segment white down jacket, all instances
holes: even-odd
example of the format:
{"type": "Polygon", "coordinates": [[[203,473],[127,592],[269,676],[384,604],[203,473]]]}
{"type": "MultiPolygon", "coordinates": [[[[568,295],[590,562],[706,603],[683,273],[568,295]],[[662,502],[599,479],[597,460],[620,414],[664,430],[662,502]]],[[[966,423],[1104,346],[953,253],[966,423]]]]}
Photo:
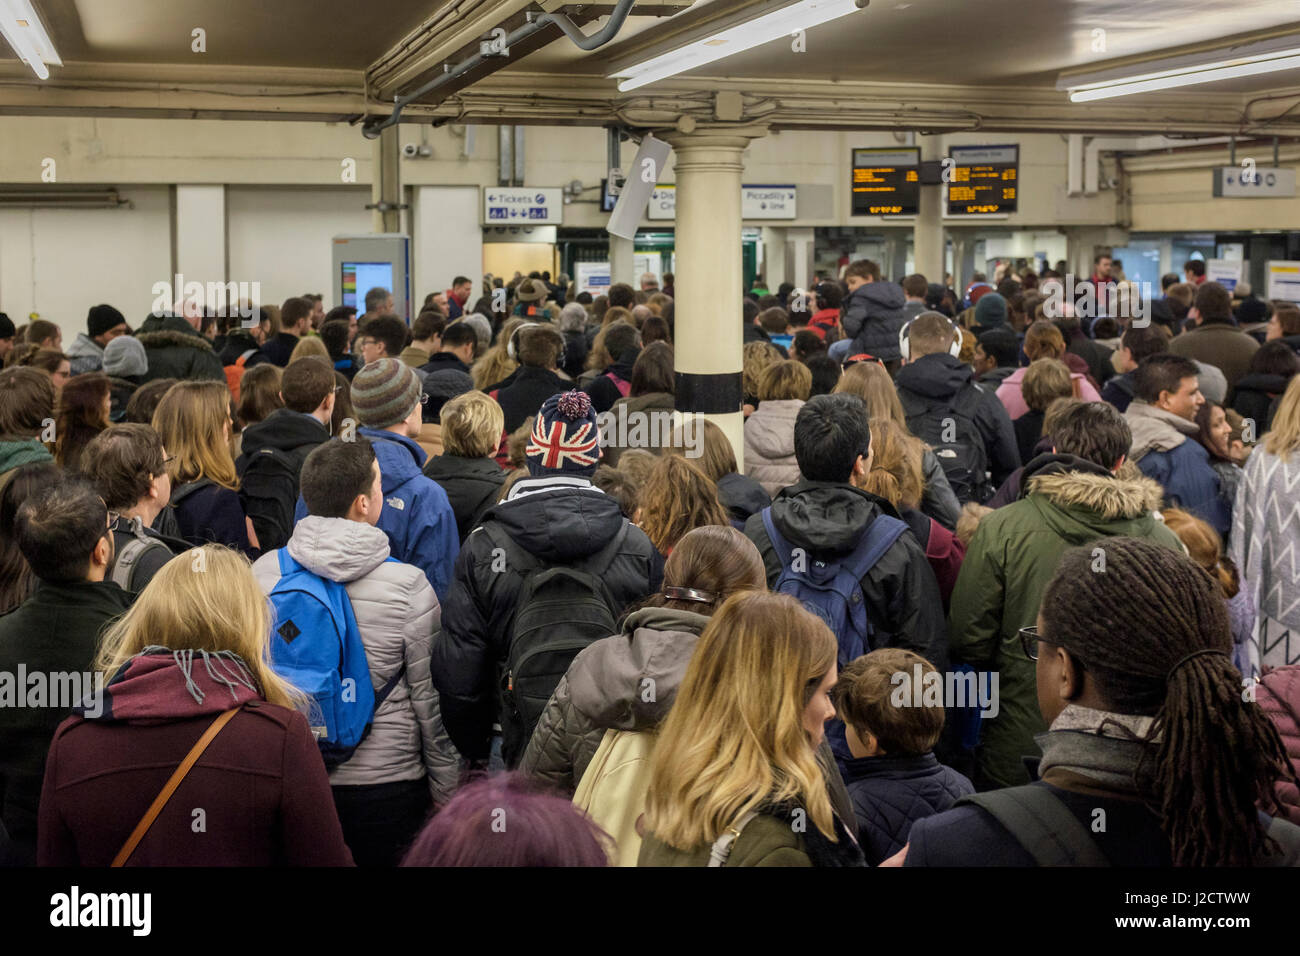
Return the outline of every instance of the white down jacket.
{"type": "MultiPolygon", "coordinates": [[[[461,761],[442,724],[438,695],[430,679],[431,646],[440,625],[440,609],[436,595],[421,570],[409,564],[387,561],[390,552],[387,534],[367,524],[342,518],[308,516],[297,522],[287,546],[290,556],[315,574],[344,584],[352,604],[376,691],[380,690],[405,662],[406,672],[376,712],[370,733],[349,759],[330,773],[330,785],[369,785],[427,778],[435,804],[445,804],[457,786],[461,761]]],[[[263,591],[268,595],[280,578],[278,552],[269,552],[257,560],[252,569],[263,591]]]]}
{"type": "Polygon", "coordinates": [[[774,497],[782,488],[799,483],[801,476],[794,450],[794,423],[799,411],[805,403],[798,399],[763,401],[744,423],[744,474],[760,483],[769,496],[774,497]]]}

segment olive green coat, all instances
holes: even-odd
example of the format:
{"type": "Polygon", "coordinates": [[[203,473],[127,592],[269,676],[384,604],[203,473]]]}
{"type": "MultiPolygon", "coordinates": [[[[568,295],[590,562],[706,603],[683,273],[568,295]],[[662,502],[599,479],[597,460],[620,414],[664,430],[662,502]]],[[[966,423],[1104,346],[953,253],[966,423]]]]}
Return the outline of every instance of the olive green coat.
{"type": "MultiPolygon", "coordinates": [[[[1157,515],[1163,497],[1161,487],[1126,464],[1116,478],[1073,470],[1030,477],[1025,497],[984,517],[969,545],[951,599],[949,621],[952,664],[968,663],[978,670],[998,673],[998,714],[982,721],[981,741],[975,752],[976,772],[973,779],[980,790],[1016,786],[1031,782],[1021,756],[1040,754],[1032,737],[1047,730],[1037,704],[1036,665],[1023,654],[1018,629],[1036,624],[1041,599],[1064,551],[1112,536],[1135,536],[1182,551],[1182,544],[1157,515]]],[[[1094,568],[1100,573],[1104,552],[1098,557],[1094,568]]]]}

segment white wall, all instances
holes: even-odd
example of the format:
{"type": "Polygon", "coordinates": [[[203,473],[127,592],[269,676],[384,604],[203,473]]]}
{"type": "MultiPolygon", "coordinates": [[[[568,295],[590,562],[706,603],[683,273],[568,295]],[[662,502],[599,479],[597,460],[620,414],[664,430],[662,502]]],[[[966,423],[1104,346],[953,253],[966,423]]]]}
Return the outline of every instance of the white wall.
{"type": "Polygon", "coordinates": [[[290,297],[310,293],[324,294],[327,308],[334,305],[331,237],[341,234],[366,234],[371,232],[371,213],[363,207],[372,200],[369,188],[346,186],[310,188],[229,186],[226,195],[230,282],[260,283],[260,303],[277,304],[290,297]]]}
{"type": "Polygon", "coordinates": [[[453,278],[460,274],[473,280],[474,285],[468,305],[472,306],[480,294],[483,265],[483,234],[481,226],[480,190],[472,186],[417,186],[412,189],[413,252],[414,263],[412,316],[416,315],[426,294],[448,289],[453,278]]]}
{"type": "Polygon", "coordinates": [[[83,331],[89,306],[106,301],[122,311],[130,325],[137,327],[153,306],[152,284],[172,279],[170,194],[167,186],[140,186],[120,191],[132,204],[115,209],[64,209],[42,208],[0,211],[0,310],[7,312],[16,324],[22,324],[33,311],[61,326],[66,344],[83,331]]]}

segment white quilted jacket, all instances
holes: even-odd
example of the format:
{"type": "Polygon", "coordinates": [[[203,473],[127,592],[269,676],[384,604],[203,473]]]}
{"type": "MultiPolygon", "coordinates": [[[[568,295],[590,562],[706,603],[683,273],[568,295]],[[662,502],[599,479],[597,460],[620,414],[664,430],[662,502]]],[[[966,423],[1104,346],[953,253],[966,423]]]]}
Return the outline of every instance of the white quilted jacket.
{"type": "MultiPolygon", "coordinates": [[[[457,786],[461,761],[442,724],[438,695],[430,679],[431,645],[440,625],[440,609],[436,595],[421,570],[409,564],[387,561],[391,550],[385,533],[363,522],[309,515],[297,523],[287,546],[290,556],[317,575],[345,584],[365,649],[374,688],[378,692],[405,661],[407,671],[376,712],[371,731],[349,760],[330,772],[331,785],[368,785],[427,778],[435,804],[445,804],[457,786]]],[[[262,590],[268,595],[280,577],[278,554],[273,551],[259,558],[252,568],[262,590]]]]}

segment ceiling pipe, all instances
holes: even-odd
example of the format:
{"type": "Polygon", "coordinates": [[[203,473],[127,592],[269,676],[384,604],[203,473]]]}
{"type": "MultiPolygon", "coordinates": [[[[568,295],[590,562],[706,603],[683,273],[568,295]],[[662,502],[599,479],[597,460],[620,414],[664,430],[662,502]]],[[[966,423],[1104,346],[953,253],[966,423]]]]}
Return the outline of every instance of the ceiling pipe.
{"type": "MultiPolygon", "coordinates": [[[[554,23],[575,45],[586,51],[595,50],[615,37],[630,13],[635,0],[619,0],[604,27],[588,36],[562,12],[545,13],[534,19],[532,13],[526,14],[528,21],[505,38],[504,44],[506,48],[521,42],[554,23]]],[[[473,70],[491,58],[480,52],[449,68],[410,94],[396,97],[393,113],[382,119],[370,118],[362,126],[362,134],[369,139],[376,139],[384,129],[400,122],[401,113],[406,106],[473,70]]]]}

